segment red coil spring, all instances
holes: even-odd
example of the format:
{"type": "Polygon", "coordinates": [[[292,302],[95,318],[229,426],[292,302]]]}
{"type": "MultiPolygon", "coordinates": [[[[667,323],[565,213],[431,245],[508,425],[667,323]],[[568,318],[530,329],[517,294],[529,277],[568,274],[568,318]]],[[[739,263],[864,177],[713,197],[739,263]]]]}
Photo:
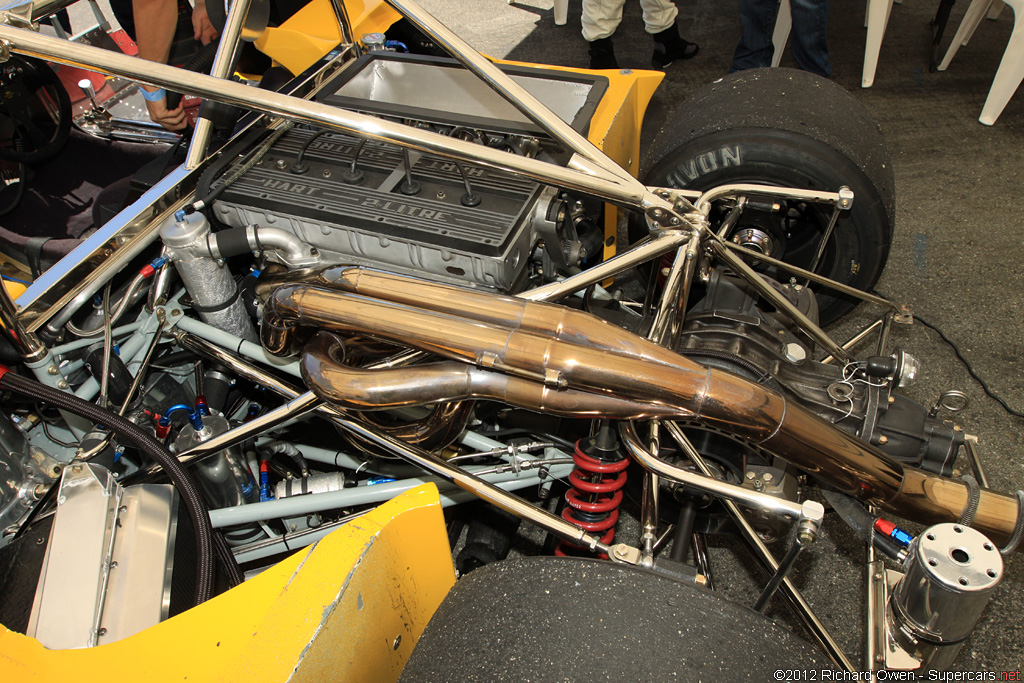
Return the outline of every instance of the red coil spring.
{"type": "MultiPolygon", "coordinates": [[[[562,513],[562,518],[590,533],[603,533],[600,539],[602,543],[609,544],[615,537],[615,526],[619,517],[619,507],[623,498],[622,489],[627,479],[628,457],[615,461],[604,461],[593,457],[582,451],[581,446],[585,441],[581,440],[576,443],[573,457],[576,467],[568,477],[573,487],[565,493],[566,506],[562,513]],[[576,515],[586,513],[585,518],[576,515]]],[[[565,556],[578,546],[563,541],[555,550],[556,555],[565,556]]]]}

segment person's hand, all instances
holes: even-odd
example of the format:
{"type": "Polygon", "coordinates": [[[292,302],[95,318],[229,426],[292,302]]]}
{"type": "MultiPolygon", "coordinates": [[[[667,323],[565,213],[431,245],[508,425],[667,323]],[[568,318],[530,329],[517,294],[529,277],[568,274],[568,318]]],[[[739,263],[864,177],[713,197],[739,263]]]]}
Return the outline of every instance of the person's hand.
{"type": "Polygon", "coordinates": [[[195,0],[195,6],[192,15],[192,23],[194,30],[194,38],[203,45],[206,45],[218,37],[218,32],[209,19],[206,8],[205,0],[195,0]]]}
{"type": "Polygon", "coordinates": [[[146,105],[149,113],[150,119],[154,122],[171,131],[178,131],[184,129],[187,125],[184,109],[181,104],[176,108],[172,110],[167,109],[166,97],[156,101],[146,101],[146,105]]]}

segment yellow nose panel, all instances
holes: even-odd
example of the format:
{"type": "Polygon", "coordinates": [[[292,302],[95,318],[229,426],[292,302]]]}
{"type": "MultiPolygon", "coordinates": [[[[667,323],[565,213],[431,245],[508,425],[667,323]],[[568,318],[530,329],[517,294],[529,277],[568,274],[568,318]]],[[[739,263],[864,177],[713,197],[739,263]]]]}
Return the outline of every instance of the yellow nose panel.
{"type": "Polygon", "coordinates": [[[455,575],[436,486],[423,485],[391,500],[239,586],[199,606],[124,640],[88,649],[53,651],[45,649],[38,641],[0,627],[0,681],[110,681],[112,676],[141,681],[389,681],[396,680],[428,621],[454,582],[455,575]]]}

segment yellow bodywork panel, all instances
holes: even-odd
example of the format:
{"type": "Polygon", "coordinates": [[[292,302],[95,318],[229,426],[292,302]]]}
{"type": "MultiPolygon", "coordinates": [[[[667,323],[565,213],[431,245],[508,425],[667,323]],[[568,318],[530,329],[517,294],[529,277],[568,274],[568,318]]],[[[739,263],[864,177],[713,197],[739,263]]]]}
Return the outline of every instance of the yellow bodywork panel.
{"type": "MultiPolygon", "coordinates": [[[[635,176],[639,174],[641,127],[646,110],[654,93],[664,78],[664,73],[653,71],[613,70],[591,71],[562,67],[499,60],[499,63],[511,64],[577,73],[595,73],[608,78],[608,87],[591,119],[588,137],[591,142],[618,164],[635,176]]],[[[605,208],[604,243],[603,261],[615,255],[617,246],[618,208],[607,204],[605,208]]]]}
{"type": "MultiPolygon", "coordinates": [[[[266,29],[255,43],[257,48],[296,75],[311,66],[342,42],[341,32],[330,0],[312,0],[279,27],[266,29]]],[[[345,4],[353,29],[353,38],[357,40],[366,33],[383,32],[401,17],[391,6],[381,0],[345,0],[345,4]]]]}
{"type": "Polygon", "coordinates": [[[234,589],[184,613],[120,641],[87,649],[50,651],[36,640],[0,627],[0,681],[43,681],[108,682],[118,672],[132,680],[154,683],[165,681],[395,681],[430,618],[454,582],[455,575],[436,486],[423,485],[396,497],[234,589]]]}

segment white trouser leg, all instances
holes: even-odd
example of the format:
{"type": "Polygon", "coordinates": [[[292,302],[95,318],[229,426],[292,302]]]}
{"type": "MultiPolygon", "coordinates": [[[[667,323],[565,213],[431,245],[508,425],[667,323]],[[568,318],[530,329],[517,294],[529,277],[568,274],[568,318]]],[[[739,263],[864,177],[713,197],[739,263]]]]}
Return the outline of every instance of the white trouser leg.
{"type": "Polygon", "coordinates": [[[670,0],[640,0],[646,32],[650,34],[657,34],[673,26],[678,13],[676,5],[670,0]]]}
{"type": "Polygon", "coordinates": [[[589,42],[611,36],[615,31],[622,19],[622,10],[625,0],[582,0],[582,36],[589,42]]]}

